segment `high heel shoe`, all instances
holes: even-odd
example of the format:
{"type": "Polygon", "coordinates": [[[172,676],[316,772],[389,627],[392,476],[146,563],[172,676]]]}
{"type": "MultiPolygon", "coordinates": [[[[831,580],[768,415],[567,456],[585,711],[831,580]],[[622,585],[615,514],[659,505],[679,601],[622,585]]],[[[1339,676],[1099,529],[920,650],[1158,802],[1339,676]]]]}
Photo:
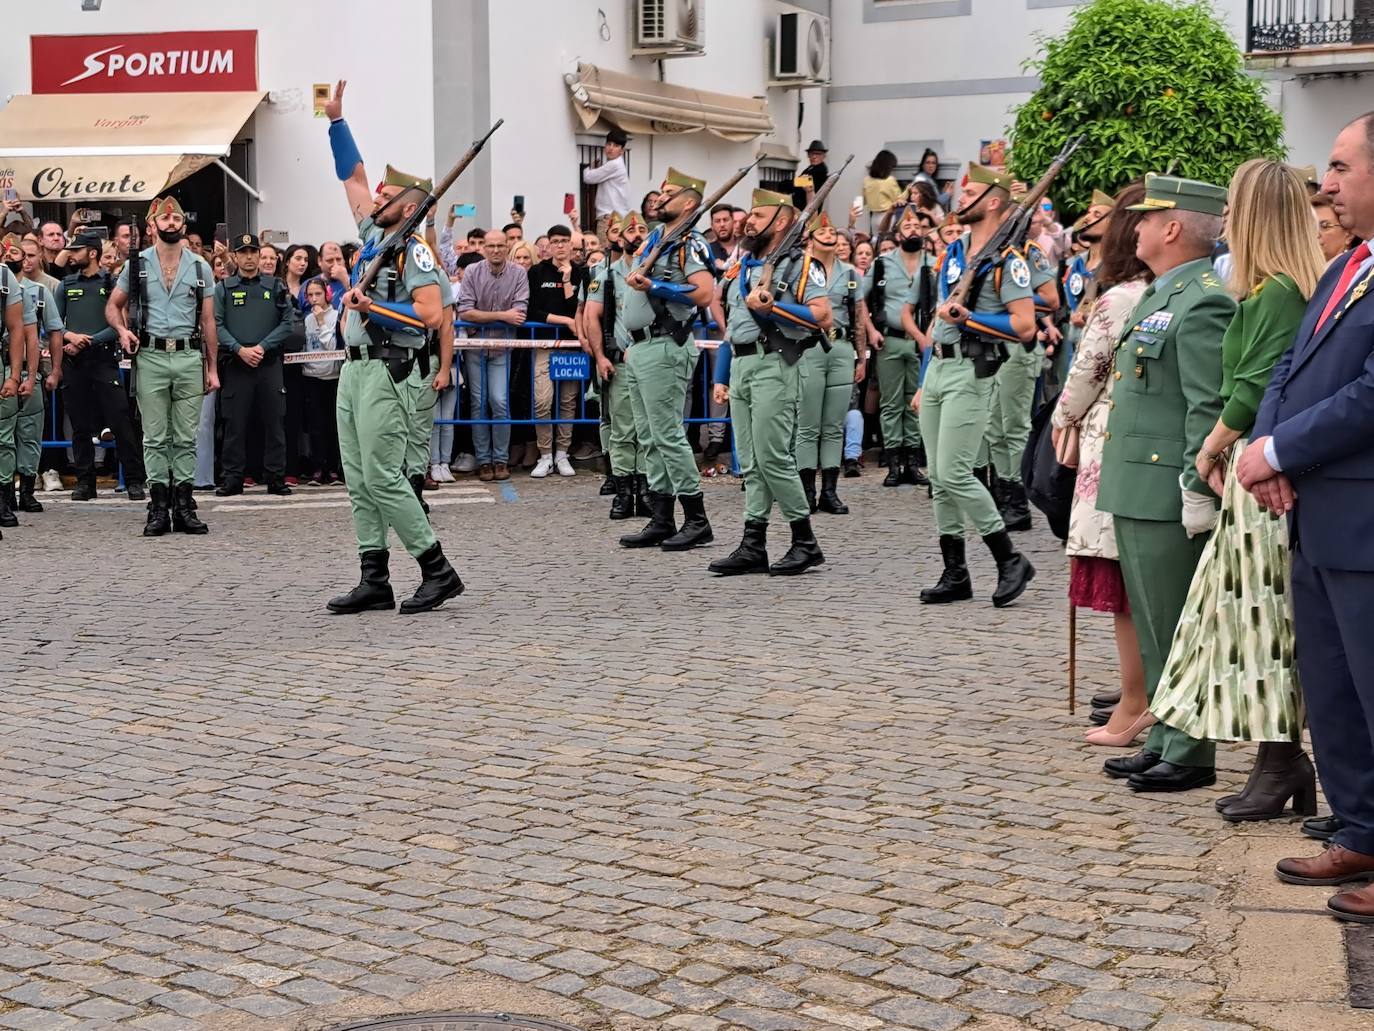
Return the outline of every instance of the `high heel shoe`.
{"type": "Polygon", "coordinates": [[[1112,747],[1122,747],[1131,745],[1140,734],[1154,725],[1158,720],[1148,709],[1121,733],[1109,733],[1105,726],[1089,731],[1085,736],[1085,740],[1091,744],[1112,747]]]}
{"type": "Polygon", "coordinates": [[[1257,775],[1237,799],[1220,812],[1227,822],[1246,822],[1276,819],[1285,815],[1285,805],[1292,799],[1294,814],[1302,816],[1311,816],[1316,814],[1316,794],[1315,771],[1309,758],[1298,743],[1274,742],[1261,742],[1255,768],[1257,775]]]}

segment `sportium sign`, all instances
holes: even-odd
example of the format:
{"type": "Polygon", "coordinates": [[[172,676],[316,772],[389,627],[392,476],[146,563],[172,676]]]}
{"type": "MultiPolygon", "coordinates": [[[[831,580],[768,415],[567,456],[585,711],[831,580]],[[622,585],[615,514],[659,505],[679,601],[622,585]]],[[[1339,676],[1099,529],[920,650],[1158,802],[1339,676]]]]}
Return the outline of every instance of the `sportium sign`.
{"type": "Polygon", "coordinates": [[[32,92],[36,94],[254,91],[257,87],[256,30],[227,30],[108,35],[36,35],[31,37],[32,92]]]}

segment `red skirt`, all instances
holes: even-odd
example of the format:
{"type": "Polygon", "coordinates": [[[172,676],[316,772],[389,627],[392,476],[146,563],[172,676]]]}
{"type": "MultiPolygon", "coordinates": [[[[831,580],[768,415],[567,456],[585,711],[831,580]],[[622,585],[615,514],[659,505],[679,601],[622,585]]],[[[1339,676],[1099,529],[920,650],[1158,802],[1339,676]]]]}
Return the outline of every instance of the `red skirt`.
{"type": "Polygon", "coordinates": [[[1071,561],[1071,576],[1069,588],[1069,598],[1072,605],[1101,612],[1119,613],[1129,611],[1129,605],[1119,561],[1098,557],[1073,557],[1071,561]]]}

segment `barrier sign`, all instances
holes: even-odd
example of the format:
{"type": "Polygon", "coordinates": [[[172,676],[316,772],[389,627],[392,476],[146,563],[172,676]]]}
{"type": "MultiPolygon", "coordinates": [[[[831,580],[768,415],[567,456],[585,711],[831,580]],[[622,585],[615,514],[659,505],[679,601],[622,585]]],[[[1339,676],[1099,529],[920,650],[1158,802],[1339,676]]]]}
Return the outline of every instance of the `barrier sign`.
{"type": "Polygon", "coordinates": [[[591,378],[590,356],[581,350],[574,352],[552,352],[549,357],[549,377],[551,381],[584,381],[591,378]]]}

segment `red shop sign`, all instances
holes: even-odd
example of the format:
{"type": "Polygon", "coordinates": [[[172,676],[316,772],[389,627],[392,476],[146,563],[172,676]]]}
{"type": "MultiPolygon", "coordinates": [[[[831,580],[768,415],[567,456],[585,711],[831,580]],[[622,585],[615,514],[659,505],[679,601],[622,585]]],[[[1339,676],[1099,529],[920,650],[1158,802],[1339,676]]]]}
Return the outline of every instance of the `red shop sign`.
{"type": "Polygon", "coordinates": [[[257,89],[256,30],[226,30],[104,35],[36,35],[31,37],[32,93],[37,94],[250,91],[257,89]]]}

